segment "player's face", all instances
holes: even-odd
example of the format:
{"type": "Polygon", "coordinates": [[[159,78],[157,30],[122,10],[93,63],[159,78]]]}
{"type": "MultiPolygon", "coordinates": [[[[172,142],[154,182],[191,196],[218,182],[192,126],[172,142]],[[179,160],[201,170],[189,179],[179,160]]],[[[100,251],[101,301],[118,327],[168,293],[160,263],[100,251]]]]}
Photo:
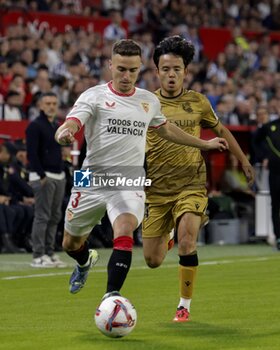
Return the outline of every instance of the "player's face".
{"type": "Polygon", "coordinates": [[[127,94],[131,93],[133,90],[140,71],[141,64],[141,60],[140,56],[122,56],[117,54],[112,56],[112,60],[110,62],[110,69],[112,73],[113,87],[116,91],[127,94]]]}
{"type": "Polygon", "coordinates": [[[184,80],[187,74],[187,70],[184,65],[183,59],[181,57],[170,54],[166,54],[161,56],[160,56],[158,68],[158,72],[161,86],[161,93],[165,96],[169,96],[171,97],[179,95],[182,89],[184,84],[184,80]]]}
{"type": "Polygon", "coordinates": [[[58,99],[54,96],[45,96],[41,99],[40,104],[40,109],[46,114],[49,119],[53,119],[57,114],[58,110],[58,99]]]}

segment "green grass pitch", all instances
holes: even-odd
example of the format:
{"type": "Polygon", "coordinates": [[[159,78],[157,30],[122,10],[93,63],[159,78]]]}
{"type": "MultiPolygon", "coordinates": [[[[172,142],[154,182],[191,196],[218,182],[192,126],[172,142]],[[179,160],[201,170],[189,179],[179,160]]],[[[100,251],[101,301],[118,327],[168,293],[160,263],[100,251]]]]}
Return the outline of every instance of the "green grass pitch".
{"type": "Polygon", "coordinates": [[[145,267],[141,247],[134,250],[132,267],[122,292],[135,305],[138,315],[137,325],[129,336],[118,339],[107,338],[98,331],[93,320],[93,315],[105,291],[106,279],[106,266],[111,250],[100,250],[100,260],[97,265],[90,273],[86,286],[78,295],[71,295],[68,291],[68,280],[74,265],[73,261],[62,252],[60,257],[69,263],[69,267],[64,269],[35,269],[30,267],[31,254],[15,255],[0,255],[0,349],[7,350],[92,350],[153,350],[259,350],[280,350],[280,253],[265,244],[254,245],[218,246],[211,245],[199,247],[200,264],[194,296],[191,309],[191,322],[180,324],[171,323],[178,303],[178,259],[176,246],[169,252],[165,262],[160,268],[151,270],[145,267]]]}

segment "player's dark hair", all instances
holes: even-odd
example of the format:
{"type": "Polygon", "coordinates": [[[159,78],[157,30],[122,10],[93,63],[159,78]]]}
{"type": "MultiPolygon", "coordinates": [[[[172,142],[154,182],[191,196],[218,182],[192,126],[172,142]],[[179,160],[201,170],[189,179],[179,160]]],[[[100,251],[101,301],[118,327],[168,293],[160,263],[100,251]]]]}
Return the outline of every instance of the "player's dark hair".
{"type": "Polygon", "coordinates": [[[113,46],[112,51],[112,55],[114,55],[118,54],[122,56],[140,56],[141,58],[141,47],[134,41],[130,39],[124,39],[117,41],[113,46]]]}
{"type": "Polygon", "coordinates": [[[39,95],[39,100],[40,100],[45,97],[56,97],[57,99],[57,95],[53,92],[50,91],[50,92],[43,93],[39,95]]]}
{"type": "Polygon", "coordinates": [[[172,54],[176,56],[182,57],[184,64],[185,68],[187,67],[192,60],[194,56],[195,50],[194,45],[189,41],[177,35],[175,36],[168,37],[162,40],[156,47],[153,55],[153,59],[156,66],[158,69],[158,67],[160,56],[167,54],[172,54]]]}

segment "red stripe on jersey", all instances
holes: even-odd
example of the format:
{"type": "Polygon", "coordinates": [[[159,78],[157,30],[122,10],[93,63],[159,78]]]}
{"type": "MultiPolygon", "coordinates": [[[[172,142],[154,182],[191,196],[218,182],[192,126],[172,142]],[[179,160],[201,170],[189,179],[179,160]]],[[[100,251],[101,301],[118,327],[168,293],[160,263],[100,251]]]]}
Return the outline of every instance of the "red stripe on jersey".
{"type": "Polygon", "coordinates": [[[149,126],[149,128],[152,128],[157,129],[166,124],[167,123],[167,119],[166,121],[160,124],[161,125],[153,126],[149,126]]]}
{"type": "Polygon", "coordinates": [[[66,121],[67,120],[72,120],[76,122],[78,124],[79,128],[80,129],[81,129],[83,125],[82,124],[80,120],[78,118],[74,117],[67,117],[66,121]]]}
{"type": "Polygon", "coordinates": [[[108,84],[109,89],[115,94],[119,96],[127,97],[132,96],[135,92],[136,91],[135,86],[132,92],[128,94],[121,93],[114,89],[112,85],[112,81],[111,80],[108,84]]]}

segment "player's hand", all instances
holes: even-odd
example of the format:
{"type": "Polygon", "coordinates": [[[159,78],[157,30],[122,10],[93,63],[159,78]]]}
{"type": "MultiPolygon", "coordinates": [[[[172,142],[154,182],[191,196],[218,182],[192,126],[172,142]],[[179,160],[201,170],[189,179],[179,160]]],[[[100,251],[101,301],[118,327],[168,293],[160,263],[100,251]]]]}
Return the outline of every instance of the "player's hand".
{"type": "Polygon", "coordinates": [[[212,139],[211,139],[207,141],[207,149],[205,150],[216,150],[216,149],[220,151],[221,152],[227,150],[229,147],[227,141],[223,138],[217,137],[212,139]]]}
{"type": "Polygon", "coordinates": [[[64,146],[72,144],[75,140],[74,136],[68,128],[66,128],[59,132],[56,139],[59,144],[64,146]]]}
{"type": "Polygon", "coordinates": [[[242,163],[242,168],[245,175],[247,179],[247,181],[250,187],[251,186],[254,184],[255,180],[255,170],[249,162],[249,164],[245,164],[243,165],[242,163]]]}

